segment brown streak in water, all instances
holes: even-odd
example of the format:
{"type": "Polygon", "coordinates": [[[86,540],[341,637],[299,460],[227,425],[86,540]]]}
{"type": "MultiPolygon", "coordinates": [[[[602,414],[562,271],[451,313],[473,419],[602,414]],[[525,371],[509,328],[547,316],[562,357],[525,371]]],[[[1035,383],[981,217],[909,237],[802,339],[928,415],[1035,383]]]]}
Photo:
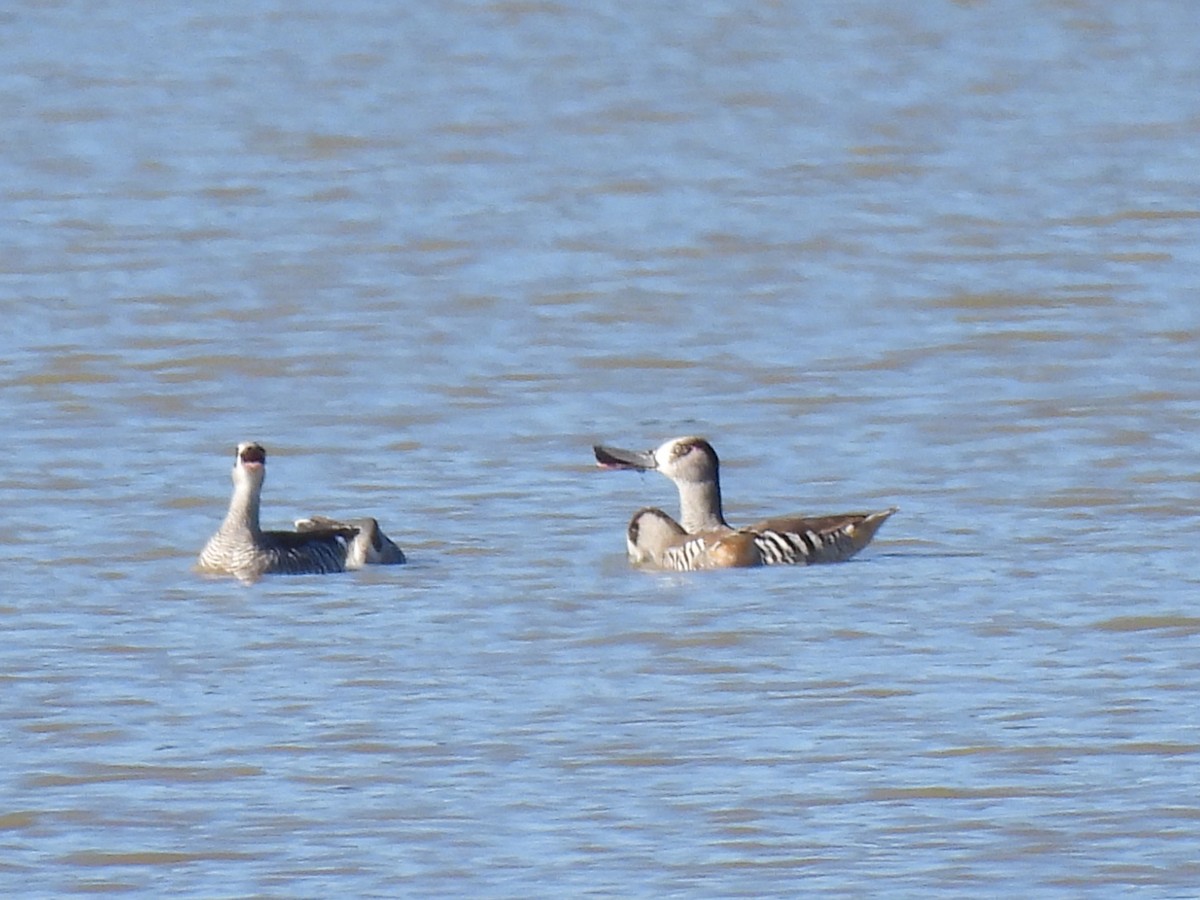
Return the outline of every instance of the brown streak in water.
{"type": "Polygon", "coordinates": [[[1120,633],[1160,630],[1169,630],[1173,632],[1191,634],[1200,632],[1200,618],[1183,616],[1119,616],[1097,622],[1092,627],[1100,631],[1120,633]]]}
{"type": "Polygon", "coordinates": [[[1113,298],[1105,294],[1090,294],[1070,297],[1035,295],[1012,292],[997,291],[980,293],[964,293],[932,298],[927,304],[933,308],[975,310],[983,309],[996,310],[1006,310],[1047,308],[1108,306],[1113,304],[1113,298]]]}
{"type": "Polygon", "coordinates": [[[144,766],[96,766],[86,767],[84,772],[78,775],[56,774],[44,774],[31,776],[27,783],[37,787],[66,787],[91,784],[142,781],[169,783],[202,783],[223,782],[234,778],[262,776],[265,772],[261,767],[248,765],[220,767],[210,769],[148,765],[144,766]]]}
{"type": "Polygon", "coordinates": [[[7,830],[20,830],[30,828],[37,824],[38,817],[36,813],[31,811],[17,811],[4,814],[0,814],[0,831],[7,830]]]}
{"type": "Polygon", "coordinates": [[[1200,210],[1165,210],[1133,209],[1102,216],[1087,216],[1061,220],[1061,224],[1076,226],[1087,226],[1108,225],[1124,222],[1173,221],[1200,219],[1200,210]]]}
{"type": "Polygon", "coordinates": [[[964,788],[936,785],[907,788],[885,788],[875,789],[867,792],[868,799],[873,802],[905,801],[916,800],[966,800],[989,799],[1010,799],[1014,798],[1064,796],[1064,792],[1014,786],[1005,786],[982,788],[964,788]]]}
{"type": "Polygon", "coordinates": [[[605,356],[582,359],[578,363],[581,368],[611,370],[635,369],[656,370],[690,369],[695,368],[699,365],[695,360],[685,360],[656,357],[605,356]]]}
{"type": "Polygon", "coordinates": [[[93,850],[69,853],[60,858],[64,864],[91,867],[143,865],[175,866],[195,862],[216,860],[221,861],[234,861],[251,860],[257,858],[252,854],[229,851],[197,852],[162,851],[107,852],[93,850]]]}

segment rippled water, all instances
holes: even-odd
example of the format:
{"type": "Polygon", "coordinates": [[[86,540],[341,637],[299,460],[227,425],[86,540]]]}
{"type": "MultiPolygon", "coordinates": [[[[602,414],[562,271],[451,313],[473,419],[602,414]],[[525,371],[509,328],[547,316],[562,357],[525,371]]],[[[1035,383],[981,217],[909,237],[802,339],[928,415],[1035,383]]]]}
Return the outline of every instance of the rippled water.
{"type": "Polygon", "coordinates": [[[6,512],[0,691],[7,736],[0,751],[0,887],[14,897],[126,891],[151,896],[427,896],[1192,895],[1200,878],[1200,618],[1196,577],[1200,186],[1198,12],[1185,3],[660,4],[608,3],[288,4],[254,1],[202,6],[20,2],[0,16],[2,291],[0,497],[6,512]],[[847,566],[663,576],[629,570],[623,528],[637,506],[676,503],[665,479],[595,470],[591,442],[645,447],[678,433],[705,433],[722,453],[730,518],[900,505],[874,545],[847,566]],[[224,513],[233,443],[253,437],[272,452],[263,516],[273,526],[310,512],[374,514],[409,555],[410,566],[246,585],[193,574],[193,556],[224,513]]]}

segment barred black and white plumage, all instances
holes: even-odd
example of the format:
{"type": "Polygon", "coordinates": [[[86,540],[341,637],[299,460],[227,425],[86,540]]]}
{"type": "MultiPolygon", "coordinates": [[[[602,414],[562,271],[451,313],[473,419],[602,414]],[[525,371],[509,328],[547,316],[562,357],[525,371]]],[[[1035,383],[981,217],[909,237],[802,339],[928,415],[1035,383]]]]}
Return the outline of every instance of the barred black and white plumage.
{"type": "Polygon", "coordinates": [[[405,562],[404,554],[379,528],[376,520],[367,518],[344,522],[317,516],[297,522],[297,531],[262,531],[259,522],[261,492],[265,474],[266,451],[257,443],[238,444],[232,476],[234,488],[227,514],[219,529],[207,542],[198,559],[198,568],[203,572],[234,575],[244,580],[252,580],[266,574],[328,574],[356,568],[368,563],[390,564],[405,562]]]}
{"type": "Polygon", "coordinates": [[[817,544],[812,533],[797,534],[768,531],[755,535],[754,544],[758,549],[765,564],[785,564],[808,563],[815,555],[817,544]]]}
{"type": "Polygon", "coordinates": [[[635,564],[676,571],[693,571],[718,568],[741,568],[776,565],[805,565],[843,561],[850,558],[867,543],[892,510],[866,515],[794,520],[805,525],[796,531],[757,528],[727,529],[691,534],[660,508],[645,508],[634,514],[627,531],[627,546],[630,558],[635,564]]]}
{"type": "Polygon", "coordinates": [[[252,578],[265,574],[326,574],[344,571],[348,547],[355,532],[306,533],[278,531],[260,531],[255,539],[236,530],[220,530],[206,545],[200,556],[199,565],[202,570],[252,578]]]}
{"type": "Polygon", "coordinates": [[[663,568],[678,571],[692,571],[702,568],[711,567],[704,565],[708,558],[708,548],[704,539],[692,539],[674,547],[669,548],[660,555],[657,563],[663,568]]]}
{"type": "Polygon", "coordinates": [[[851,513],[819,517],[795,516],[770,518],[743,528],[734,528],[724,519],[719,479],[719,461],[714,448],[701,437],[674,438],[651,451],[631,451],[596,445],[593,450],[600,466],[610,468],[659,471],[676,483],[680,498],[681,516],[679,522],[655,507],[641,510],[631,520],[627,542],[632,562],[681,571],[767,565],[801,565],[847,561],[869,544],[882,523],[896,511],[895,506],[875,513],[851,513]]]}
{"type": "Polygon", "coordinates": [[[853,514],[810,520],[797,519],[787,523],[788,529],[750,527],[746,530],[755,534],[754,542],[760,553],[764,565],[785,565],[839,562],[850,559],[870,541],[876,531],[896,509],[892,508],[881,512],[870,514],[853,514]]]}

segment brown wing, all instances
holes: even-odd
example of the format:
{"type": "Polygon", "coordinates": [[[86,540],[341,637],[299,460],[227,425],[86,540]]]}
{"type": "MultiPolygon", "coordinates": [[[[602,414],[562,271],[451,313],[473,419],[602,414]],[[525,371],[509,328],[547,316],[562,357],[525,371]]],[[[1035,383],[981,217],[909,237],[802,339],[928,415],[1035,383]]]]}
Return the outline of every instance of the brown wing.
{"type": "Polygon", "coordinates": [[[776,517],[747,529],[761,535],[757,543],[764,556],[765,564],[789,563],[841,562],[851,558],[869,544],[880,527],[897,509],[891,508],[880,512],[865,514],[856,513],[813,517],[776,517]]]}
{"type": "Polygon", "coordinates": [[[871,513],[850,513],[819,516],[786,516],[772,517],[746,527],[750,531],[774,531],[794,533],[812,532],[818,534],[822,534],[844,529],[849,526],[859,527],[869,522],[872,528],[872,533],[897,510],[896,506],[883,511],[871,513]]]}

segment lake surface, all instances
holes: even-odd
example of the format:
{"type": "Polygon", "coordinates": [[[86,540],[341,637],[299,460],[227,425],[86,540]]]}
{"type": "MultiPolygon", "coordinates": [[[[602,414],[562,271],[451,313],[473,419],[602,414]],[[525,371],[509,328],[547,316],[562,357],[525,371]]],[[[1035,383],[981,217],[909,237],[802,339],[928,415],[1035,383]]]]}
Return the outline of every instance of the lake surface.
{"type": "Polygon", "coordinates": [[[6,512],[0,611],[0,890],[21,898],[101,893],[189,897],[1194,896],[1200,877],[1200,585],[1196,553],[1200,401],[1200,6],[1166,2],[692,4],[514,2],[117,4],[13,3],[0,17],[1,187],[0,502],[6,512]],[[644,448],[690,432],[709,436],[722,456],[729,518],[902,507],[869,549],[848,565],[676,576],[633,571],[624,558],[624,525],[640,505],[677,506],[665,478],[596,470],[592,442],[644,448]],[[191,563],[226,509],[233,445],[252,438],[269,448],[264,525],[312,513],[374,515],[409,555],[409,566],[245,584],[195,575],[191,563]]]}

